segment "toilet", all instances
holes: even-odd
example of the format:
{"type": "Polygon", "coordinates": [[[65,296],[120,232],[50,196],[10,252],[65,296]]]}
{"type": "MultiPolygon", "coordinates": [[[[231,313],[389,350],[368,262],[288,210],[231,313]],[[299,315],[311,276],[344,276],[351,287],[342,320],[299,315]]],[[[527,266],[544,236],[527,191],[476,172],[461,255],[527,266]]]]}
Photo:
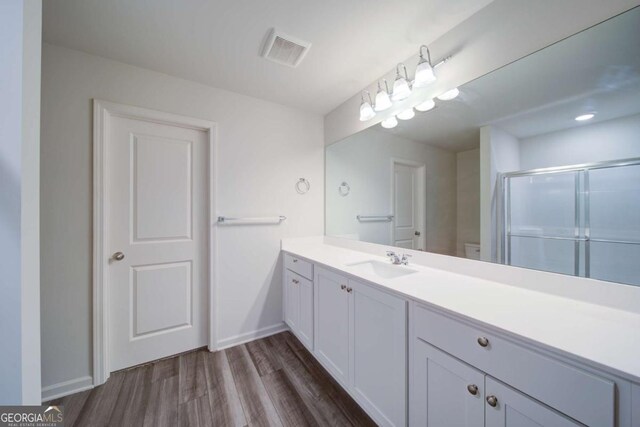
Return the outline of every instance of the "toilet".
{"type": "Polygon", "coordinates": [[[478,243],[464,243],[465,251],[465,257],[467,258],[476,260],[480,260],[480,244],[478,243]]]}

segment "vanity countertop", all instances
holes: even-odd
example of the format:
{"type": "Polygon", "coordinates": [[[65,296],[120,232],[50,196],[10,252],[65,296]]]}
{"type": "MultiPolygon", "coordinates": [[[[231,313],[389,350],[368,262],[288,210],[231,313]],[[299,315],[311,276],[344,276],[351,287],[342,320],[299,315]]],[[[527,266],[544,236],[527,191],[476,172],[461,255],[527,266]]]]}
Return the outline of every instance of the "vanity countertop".
{"type": "Polygon", "coordinates": [[[640,314],[605,306],[541,292],[411,263],[408,267],[416,273],[390,279],[355,271],[349,264],[372,260],[389,263],[388,258],[316,241],[289,239],[283,242],[282,251],[343,273],[401,295],[416,302],[429,304],[468,318],[547,349],[560,355],[574,359],[640,384],[640,314]]]}

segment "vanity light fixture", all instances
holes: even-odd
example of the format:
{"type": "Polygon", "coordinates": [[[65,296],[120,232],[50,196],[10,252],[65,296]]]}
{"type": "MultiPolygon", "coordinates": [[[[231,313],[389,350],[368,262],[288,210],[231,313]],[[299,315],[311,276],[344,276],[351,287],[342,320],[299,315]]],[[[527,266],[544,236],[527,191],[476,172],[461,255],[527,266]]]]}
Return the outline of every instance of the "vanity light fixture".
{"type": "Polygon", "coordinates": [[[419,55],[420,58],[416,68],[414,81],[413,86],[416,87],[423,87],[435,81],[436,77],[434,71],[434,67],[432,66],[430,52],[426,45],[421,45],[419,55]],[[426,49],[427,53],[427,59],[425,59],[423,53],[423,49],[426,49]]]}
{"type": "Polygon", "coordinates": [[[361,95],[360,116],[360,121],[367,121],[375,117],[376,113],[372,105],[371,94],[367,91],[363,91],[361,95]],[[364,93],[366,93],[368,97],[368,100],[365,100],[364,93]]]}
{"type": "Polygon", "coordinates": [[[460,93],[458,88],[453,88],[437,96],[438,99],[445,101],[451,100],[457,97],[460,93]]]}
{"type": "Polygon", "coordinates": [[[408,120],[412,119],[415,115],[414,109],[412,107],[401,112],[397,115],[397,118],[403,120],[408,120]]]}
{"type": "Polygon", "coordinates": [[[427,100],[415,106],[415,109],[420,112],[425,112],[430,110],[434,108],[435,107],[435,103],[432,98],[427,100]]]}
{"type": "Polygon", "coordinates": [[[391,107],[392,103],[390,98],[389,93],[388,85],[386,79],[383,79],[385,85],[385,89],[383,90],[380,84],[380,81],[378,81],[378,90],[375,99],[374,110],[377,112],[383,111],[391,107]]]}
{"type": "Polygon", "coordinates": [[[394,101],[400,101],[405,99],[409,97],[411,93],[411,89],[405,64],[399,63],[396,68],[396,78],[393,87],[391,98],[394,101]],[[400,73],[400,65],[404,70],[404,78],[400,73]]]}
{"type": "Polygon", "coordinates": [[[587,121],[595,117],[595,113],[586,113],[575,117],[574,121],[587,121]]]}
{"type": "Polygon", "coordinates": [[[386,119],[381,122],[381,126],[384,128],[389,129],[393,128],[397,126],[398,122],[395,116],[392,116],[386,119]]]}

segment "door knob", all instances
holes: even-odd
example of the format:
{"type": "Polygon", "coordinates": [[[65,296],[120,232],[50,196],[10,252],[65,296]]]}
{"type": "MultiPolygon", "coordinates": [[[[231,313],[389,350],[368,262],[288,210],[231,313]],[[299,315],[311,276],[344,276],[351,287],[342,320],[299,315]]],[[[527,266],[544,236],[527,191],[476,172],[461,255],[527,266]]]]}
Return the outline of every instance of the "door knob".
{"type": "Polygon", "coordinates": [[[497,396],[491,395],[486,398],[487,403],[491,406],[496,408],[498,401],[497,396]]]}
{"type": "Polygon", "coordinates": [[[119,261],[123,260],[125,257],[124,253],[119,251],[113,254],[112,257],[114,260],[119,261]]]}

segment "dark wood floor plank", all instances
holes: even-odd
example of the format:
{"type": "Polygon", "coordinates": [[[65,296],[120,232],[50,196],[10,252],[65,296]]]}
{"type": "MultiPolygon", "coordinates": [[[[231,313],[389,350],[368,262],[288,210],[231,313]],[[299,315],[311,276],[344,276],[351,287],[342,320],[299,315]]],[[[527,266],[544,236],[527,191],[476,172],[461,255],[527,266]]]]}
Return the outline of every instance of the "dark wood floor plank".
{"type": "Polygon", "coordinates": [[[262,377],[262,381],[277,411],[284,426],[289,426],[293,427],[302,426],[318,426],[318,424],[301,397],[286,375],[281,369],[270,373],[262,377]]]}
{"type": "Polygon", "coordinates": [[[146,407],[143,427],[175,427],[178,423],[178,408],[179,380],[179,376],[172,376],[164,380],[152,382],[150,390],[148,403],[146,407]]]}
{"type": "Polygon", "coordinates": [[[178,410],[178,426],[183,427],[209,427],[215,425],[213,422],[211,412],[208,396],[206,395],[200,397],[179,405],[178,410]]]}
{"type": "Polygon", "coordinates": [[[70,427],[74,426],[92,390],[88,390],[68,396],[66,396],[60,400],[59,404],[64,406],[64,419],[65,425],[70,427]]]}
{"type": "Polygon", "coordinates": [[[241,345],[226,350],[227,355],[230,367],[239,395],[247,421],[249,425],[282,426],[282,423],[253,363],[245,346],[241,345]]]}
{"type": "Polygon", "coordinates": [[[276,353],[281,359],[283,367],[283,371],[301,398],[305,403],[319,425],[344,426],[350,426],[351,424],[340,408],[328,394],[328,384],[325,379],[315,377],[306,367],[302,362],[298,354],[292,349],[297,346],[290,346],[285,335],[280,334],[268,338],[273,343],[276,353]]]}
{"type": "Polygon", "coordinates": [[[246,344],[247,349],[255,366],[260,376],[266,375],[278,370],[282,367],[279,359],[271,347],[271,345],[267,339],[260,339],[246,344]]]}
{"type": "Polygon", "coordinates": [[[154,382],[160,380],[166,379],[172,376],[178,375],[179,369],[179,357],[171,357],[173,358],[164,359],[153,363],[152,373],[152,377],[151,381],[154,382]]]}
{"type": "Polygon", "coordinates": [[[119,427],[137,427],[143,425],[145,416],[145,409],[148,403],[150,393],[153,365],[146,365],[139,368],[130,370],[125,372],[125,377],[109,423],[110,426],[119,427]]]}
{"type": "Polygon", "coordinates": [[[179,403],[184,403],[197,398],[204,396],[207,391],[204,364],[204,360],[201,356],[202,351],[197,351],[185,354],[179,356],[179,403]]]}
{"type": "Polygon", "coordinates": [[[125,376],[123,372],[112,373],[110,378],[102,385],[91,390],[87,399],[75,424],[77,426],[106,426],[110,418],[118,397],[125,376]]]}
{"type": "Polygon", "coordinates": [[[203,352],[204,362],[207,384],[208,397],[211,409],[212,417],[212,425],[217,426],[228,426],[241,427],[247,425],[247,423],[229,364],[227,358],[225,350],[213,353],[203,352]]]}

